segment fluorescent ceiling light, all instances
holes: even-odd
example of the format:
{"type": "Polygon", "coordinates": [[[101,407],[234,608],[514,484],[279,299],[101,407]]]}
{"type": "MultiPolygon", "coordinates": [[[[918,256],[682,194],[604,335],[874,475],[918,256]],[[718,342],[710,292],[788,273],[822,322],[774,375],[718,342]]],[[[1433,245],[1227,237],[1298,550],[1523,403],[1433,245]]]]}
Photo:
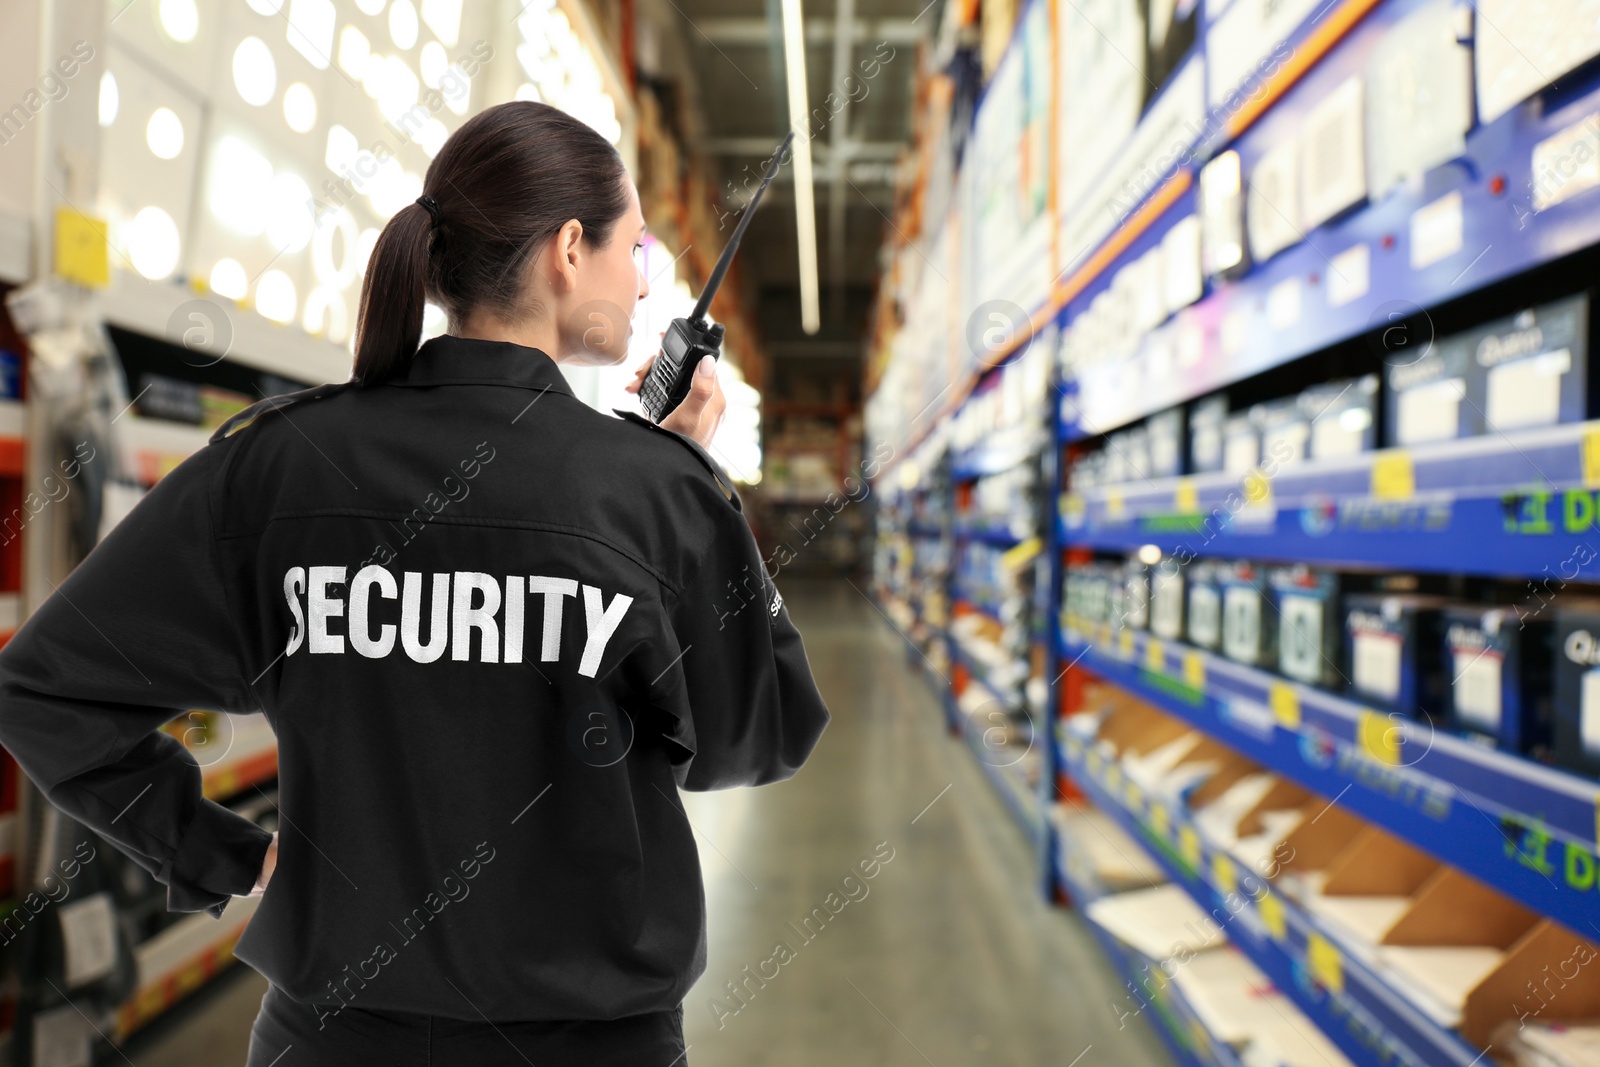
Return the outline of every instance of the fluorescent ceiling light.
{"type": "Polygon", "coordinates": [[[801,292],[802,326],[806,334],[814,334],[820,329],[817,253],[812,167],[809,139],[808,102],[801,6],[801,0],[782,0],[782,11],[786,74],[790,124],[796,135],[792,151],[801,292]]]}

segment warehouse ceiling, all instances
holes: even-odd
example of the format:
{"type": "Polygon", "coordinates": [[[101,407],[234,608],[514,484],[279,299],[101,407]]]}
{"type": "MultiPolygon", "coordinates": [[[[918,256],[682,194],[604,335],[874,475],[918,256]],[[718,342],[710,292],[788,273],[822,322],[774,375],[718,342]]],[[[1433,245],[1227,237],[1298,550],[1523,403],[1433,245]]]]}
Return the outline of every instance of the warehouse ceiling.
{"type": "MultiPolygon", "coordinates": [[[[784,168],[752,220],[739,254],[748,280],[759,289],[759,320],[774,359],[821,358],[848,360],[838,370],[852,374],[862,353],[883,238],[892,212],[896,153],[909,143],[917,42],[934,34],[941,12],[941,0],[817,0],[803,3],[814,172],[821,331],[808,337],[801,329],[798,251],[791,168],[784,168]]],[[[640,43],[641,67],[657,62],[664,74],[692,82],[683,88],[690,115],[689,147],[721,170],[725,210],[737,211],[758,183],[764,163],[789,127],[779,1],[767,0],[641,0],[641,15],[661,29],[657,40],[640,43]]]]}

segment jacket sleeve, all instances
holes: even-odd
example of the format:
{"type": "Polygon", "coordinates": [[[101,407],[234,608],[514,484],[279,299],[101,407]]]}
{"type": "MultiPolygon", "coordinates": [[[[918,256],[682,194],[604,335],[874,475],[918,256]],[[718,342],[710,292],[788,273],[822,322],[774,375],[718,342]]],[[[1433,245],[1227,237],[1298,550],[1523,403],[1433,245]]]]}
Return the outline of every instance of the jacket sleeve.
{"type": "Polygon", "coordinates": [[[272,835],[249,820],[202,796],[201,768],[182,742],[157,728],[189,709],[258,711],[244,676],[236,629],[226,601],[213,533],[210,486],[221,446],[212,443],[188,458],[159,482],[28,618],[0,652],[0,742],[55,806],[103,836],[168,887],[168,910],[221,915],[231,895],[248,895],[260,871],[272,835]]]}
{"type": "Polygon", "coordinates": [[[831,717],[813,678],[800,635],[762,559],[755,538],[736,502],[709,491],[705,507],[710,527],[701,559],[674,602],[669,600],[670,624],[692,725],[693,758],[678,770],[678,784],[687,791],[705,791],[775,782],[792,777],[812,751],[831,717]]]}

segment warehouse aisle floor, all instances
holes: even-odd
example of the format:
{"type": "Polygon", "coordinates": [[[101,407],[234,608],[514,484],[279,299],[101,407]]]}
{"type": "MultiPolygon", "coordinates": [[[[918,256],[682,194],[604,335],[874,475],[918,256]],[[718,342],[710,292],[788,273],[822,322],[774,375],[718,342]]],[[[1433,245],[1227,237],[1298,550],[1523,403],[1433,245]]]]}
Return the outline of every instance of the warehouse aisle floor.
{"type": "MultiPolygon", "coordinates": [[[[685,796],[700,844],[710,923],[707,972],[684,1002],[689,1067],[815,1067],[820,1064],[955,1067],[959,1065],[1112,1067],[1169,1063],[1165,1050],[1142,1018],[1117,1022],[1126,991],[1076,914],[1041,900],[1027,843],[963,744],[946,734],[933,688],[878,610],[846,581],[780,580],[833,719],[811,760],[793,780],[757,789],[685,796]],[[881,862],[871,880],[844,881],[874,854],[881,862]]],[[[265,982],[243,967],[134,1041],[127,1051],[138,1067],[241,1065],[265,982]]]]}

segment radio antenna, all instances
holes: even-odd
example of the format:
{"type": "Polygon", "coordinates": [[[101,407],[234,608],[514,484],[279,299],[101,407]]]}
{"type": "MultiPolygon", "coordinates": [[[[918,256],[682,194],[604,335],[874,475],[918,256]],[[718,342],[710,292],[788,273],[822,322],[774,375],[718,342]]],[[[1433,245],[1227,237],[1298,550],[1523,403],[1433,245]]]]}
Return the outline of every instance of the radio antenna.
{"type": "Polygon", "coordinates": [[[777,150],[760,186],[739,221],[727,245],[718,260],[689,318],[703,327],[706,314],[739,245],[746,229],[767,188],[775,177],[783,157],[795,135],[792,128],[777,150]]]}

